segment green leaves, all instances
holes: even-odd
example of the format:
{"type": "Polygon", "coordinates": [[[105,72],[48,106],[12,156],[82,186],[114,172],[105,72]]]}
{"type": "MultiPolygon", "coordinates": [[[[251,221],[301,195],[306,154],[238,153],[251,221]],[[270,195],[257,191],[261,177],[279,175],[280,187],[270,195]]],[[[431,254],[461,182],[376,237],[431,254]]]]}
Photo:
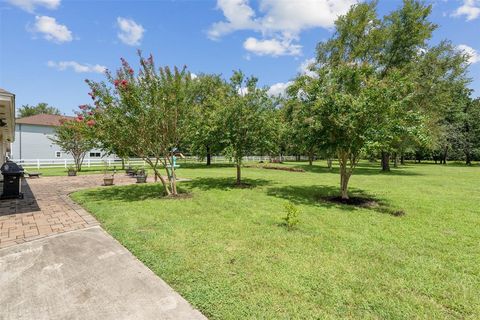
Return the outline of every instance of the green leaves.
{"type": "MultiPolygon", "coordinates": [[[[98,110],[96,114],[98,137],[104,147],[108,148],[120,156],[135,156],[140,157],[150,164],[157,174],[157,168],[161,165],[166,169],[170,164],[170,158],[173,149],[178,147],[186,137],[188,126],[188,119],[191,113],[191,96],[189,91],[191,80],[190,74],[184,66],[182,69],[165,67],[156,68],[152,55],[147,60],[140,55],[140,62],[141,68],[137,76],[126,60],[122,59],[122,67],[117,71],[115,76],[107,74],[108,85],[103,82],[99,83],[87,81],[92,90],[95,104],[98,110]]],[[[169,176],[170,186],[160,177],[167,194],[176,193],[174,179],[169,176]]]]}
{"type": "Polygon", "coordinates": [[[22,105],[18,110],[18,117],[20,118],[41,114],[46,114],[61,115],[61,114],[60,110],[47,104],[48,103],[43,103],[39,103],[35,106],[26,105],[22,105]]]}
{"type": "Polygon", "coordinates": [[[221,126],[224,133],[224,143],[229,156],[234,159],[238,167],[242,164],[242,158],[250,154],[258,153],[267,154],[275,149],[276,140],[278,129],[273,102],[267,94],[266,90],[257,88],[257,79],[253,77],[247,78],[241,71],[236,71],[231,78],[229,85],[229,89],[227,93],[225,106],[220,111],[220,116],[221,126]]]}

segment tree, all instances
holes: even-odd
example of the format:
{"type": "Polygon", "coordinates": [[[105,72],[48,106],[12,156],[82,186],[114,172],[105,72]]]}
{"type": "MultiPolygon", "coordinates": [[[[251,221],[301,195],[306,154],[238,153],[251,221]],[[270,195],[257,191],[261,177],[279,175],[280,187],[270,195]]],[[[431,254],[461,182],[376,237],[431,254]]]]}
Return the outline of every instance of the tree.
{"type": "Polygon", "coordinates": [[[301,76],[295,80],[297,90],[291,96],[301,101],[308,113],[307,117],[315,130],[321,148],[326,152],[334,152],[338,158],[340,169],[340,191],[342,199],[348,199],[348,183],[362,153],[368,149],[379,148],[387,135],[393,136],[398,132],[420,132],[423,126],[423,115],[412,101],[416,78],[401,68],[392,68],[386,73],[379,63],[378,57],[383,49],[380,41],[385,35],[382,21],[377,18],[375,3],[363,3],[351,7],[346,15],[339,17],[335,23],[336,31],[332,38],[317,45],[317,63],[314,70],[319,77],[307,78],[301,76]],[[391,120],[401,117],[393,122],[391,120]]]}
{"type": "Polygon", "coordinates": [[[310,166],[313,164],[313,159],[315,154],[318,154],[322,141],[320,136],[318,133],[319,127],[319,123],[312,118],[312,104],[308,103],[302,103],[301,99],[296,98],[302,94],[302,87],[305,87],[309,81],[314,81],[316,80],[304,75],[300,75],[292,85],[287,88],[287,92],[288,98],[284,107],[286,117],[290,128],[288,138],[295,146],[298,154],[307,154],[310,166]]]}
{"type": "Polygon", "coordinates": [[[127,62],[122,58],[122,67],[113,75],[107,72],[107,82],[97,82],[86,80],[91,89],[90,94],[96,106],[86,111],[94,122],[103,145],[110,146],[112,150],[123,155],[134,155],[143,159],[153,170],[156,178],[158,177],[163,185],[165,194],[174,196],[178,195],[176,184],[176,176],[173,158],[178,147],[185,140],[188,125],[191,102],[189,91],[191,77],[185,66],[183,69],[164,67],[156,68],[152,56],[145,60],[139,52],[140,60],[140,70],[137,75],[127,62]],[[165,169],[166,177],[162,176],[160,172],[161,167],[165,169]]]}
{"type": "Polygon", "coordinates": [[[224,131],[219,118],[221,110],[226,103],[227,93],[228,87],[224,80],[218,75],[201,74],[196,78],[192,80],[191,87],[193,114],[187,131],[189,135],[188,141],[191,151],[203,159],[206,157],[207,165],[211,165],[211,157],[212,153],[220,153],[223,149],[223,141],[224,131]]]}
{"type": "Polygon", "coordinates": [[[257,79],[253,77],[247,77],[240,71],[235,71],[230,80],[225,107],[221,110],[220,117],[225,135],[225,148],[224,152],[233,159],[236,167],[236,184],[241,186],[241,168],[244,156],[260,151],[266,152],[273,149],[275,144],[274,138],[276,134],[276,123],[272,101],[268,95],[266,90],[257,88],[257,79]]]}
{"type": "MultiPolygon", "coordinates": [[[[414,0],[404,0],[402,7],[388,15],[384,18],[380,24],[380,35],[377,40],[378,52],[375,62],[379,67],[380,72],[379,77],[385,77],[391,72],[400,72],[413,76],[415,66],[419,58],[427,48],[427,42],[431,37],[433,32],[437,26],[430,22],[428,18],[431,12],[431,5],[425,5],[423,2],[414,0]]],[[[411,118],[411,111],[418,107],[413,103],[404,105],[406,109],[392,110],[390,122],[391,126],[387,132],[383,132],[383,139],[379,140],[378,147],[381,151],[382,171],[390,171],[390,159],[393,153],[396,164],[397,156],[405,146],[405,142],[413,140],[419,135],[417,130],[419,122],[411,118]]]]}
{"type": "Polygon", "coordinates": [[[464,147],[465,159],[466,165],[471,165],[473,158],[479,158],[480,154],[480,123],[478,119],[480,119],[480,97],[475,99],[470,99],[470,100],[465,107],[464,111],[465,115],[464,126],[464,136],[465,142],[464,147]]]}
{"type": "Polygon", "coordinates": [[[18,110],[18,117],[21,118],[40,114],[44,114],[61,115],[61,114],[60,110],[54,107],[50,106],[49,107],[47,103],[40,102],[42,103],[39,103],[35,106],[26,105],[22,105],[18,110]]]}
{"type": "Polygon", "coordinates": [[[467,107],[470,91],[467,87],[470,80],[467,76],[468,56],[462,52],[459,52],[449,41],[444,41],[425,52],[418,60],[415,68],[418,79],[414,102],[427,114],[427,127],[431,141],[426,145],[417,144],[420,148],[429,150],[435,160],[440,160],[440,163],[446,163],[448,154],[454,152],[462,155],[464,120],[465,116],[464,112],[467,107]]]}
{"type": "Polygon", "coordinates": [[[60,126],[55,128],[55,137],[50,139],[64,151],[72,155],[75,165],[76,171],[81,171],[84,158],[86,153],[94,147],[95,147],[95,143],[90,138],[91,134],[87,133],[91,130],[90,125],[85,122],[83,117],[79,116],[74,120],[63,120],[60,126]]]}

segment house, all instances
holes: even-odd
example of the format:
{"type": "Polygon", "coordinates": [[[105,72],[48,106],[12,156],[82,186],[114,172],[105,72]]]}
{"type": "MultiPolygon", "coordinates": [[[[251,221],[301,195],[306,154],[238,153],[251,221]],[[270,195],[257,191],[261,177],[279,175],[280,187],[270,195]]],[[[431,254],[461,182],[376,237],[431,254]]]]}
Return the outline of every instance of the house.
{"type": "Polygon", "coordinates": [[[5,90],[0,88],[0,165],[4,163],[7,156],[10,152],[10,148],[11,142],[13,142],[15,137],[14,133],[15,123],[15,95],[5,90]]]}
{"type": "MultiPolygon", "coordinates": [[[[58,115],[40,114],[18,119],[17,118],[15,128],[15,139],[12,148],[11,157],[14,161],[40,159],[72,159],[72,156],[63,150],[50,139],[55,137],[55,128],[61,125],[62,120],[70,120],[74,119],[73,117],[58,115]]],[[[113,160],[114,156],[109,157],[103,152],[97,149],[93,149],[86,153],[85,159],[104,159],[109,158],[113,160]]]]}

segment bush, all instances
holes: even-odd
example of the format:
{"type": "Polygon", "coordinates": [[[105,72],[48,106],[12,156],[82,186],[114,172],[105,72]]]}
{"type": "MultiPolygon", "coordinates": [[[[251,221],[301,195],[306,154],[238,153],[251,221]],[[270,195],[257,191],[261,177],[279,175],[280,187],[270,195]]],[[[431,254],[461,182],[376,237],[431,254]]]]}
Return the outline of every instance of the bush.
{"type": "Polygon", "coordinates": [[[286,212],[286,216],[282,219],[285,221],[284,224],[287,228],[289,230],[291,230],[295,228],[300,221],[299,218],[300,210],[296,206],[289,202],[284,205],[284,207],[286,212]]]}

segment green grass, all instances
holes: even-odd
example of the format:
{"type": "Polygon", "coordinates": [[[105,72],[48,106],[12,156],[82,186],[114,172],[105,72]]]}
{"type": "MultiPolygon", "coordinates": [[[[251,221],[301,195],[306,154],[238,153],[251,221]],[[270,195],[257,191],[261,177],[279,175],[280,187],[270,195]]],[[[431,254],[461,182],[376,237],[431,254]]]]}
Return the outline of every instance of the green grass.
{"type": "MultiPolygon", "coordinates": [[[[46,167],[38,169],[36,168],[26,168],[27,173],[28,172],[39,172],[44,176],[67,176],[67,169],[65,168],[50,168],[46,167]]],[[[82,168],[82,171],[78,172],[77,171],[77,175],[100,174],[104,172],[102,166],[97,166],[99,167],[82,168]]]]}
{"type": "Polygon", "coordinates": [[[305,164],[286,164],[303,167],[307,172],[302,173],[250,168],[243,170],[243,175],[254,187],[246,189],[232,188],[235,168],[226,166],[207,168],[203,166],[182,167],[177,174],[193,181],[180,183],[182,190],[191,193],[191,198],[176,200],[159,198],[160,186],[150,184],[79,191],[71,196],[100,220],[104,228],[204,314],[211,319],[328,319],[332,318],[381,319],[411,319],[480,318],[480,167],[446,166],[426,164],[406,166],[381,175],[378,165],[362,164],[351,179],[351,194],[374,197],[393,210],[405,210],[406,216],[397,217],[376,209],[356,208],[319,201],[320,197],[337,193],[339,178],[337,171],[329,172],[321,162],[309,167],[305,164]],[[300,208],[300,223],[295,230],[289,231],[281,225],[285,214],[284,204],[289,201],[300,208]]]}

